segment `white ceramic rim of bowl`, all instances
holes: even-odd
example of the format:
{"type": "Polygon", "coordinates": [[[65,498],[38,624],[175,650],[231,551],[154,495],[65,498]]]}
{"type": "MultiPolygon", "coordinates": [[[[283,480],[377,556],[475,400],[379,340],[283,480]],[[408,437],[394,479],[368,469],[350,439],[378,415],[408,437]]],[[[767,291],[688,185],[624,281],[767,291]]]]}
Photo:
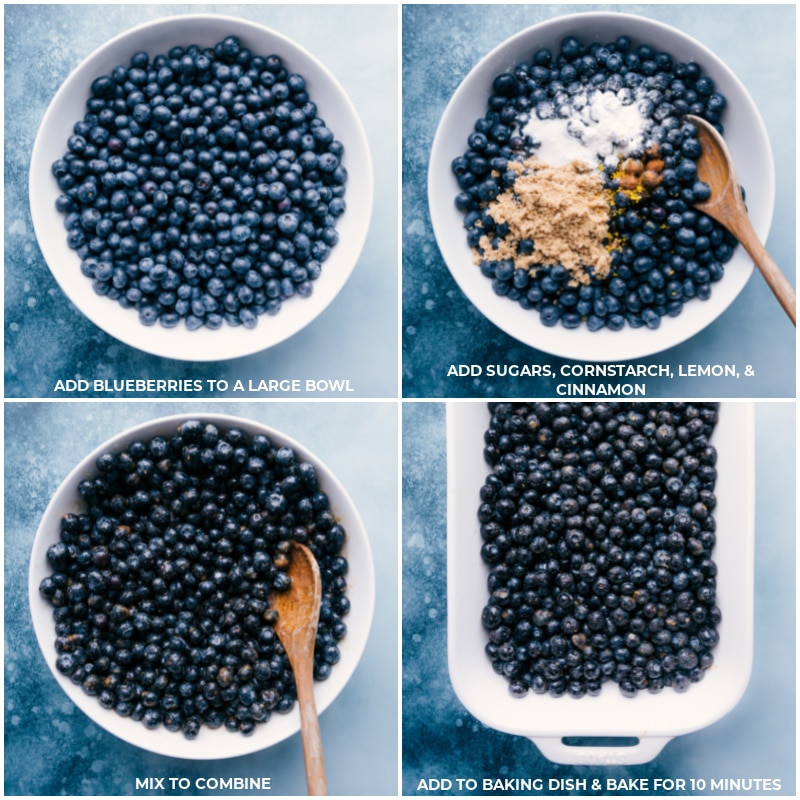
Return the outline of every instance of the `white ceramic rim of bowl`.
{"type": "Polygon", "coordinates": [[[30,207],[35,234],[49,269],[69,300],[98,327],[126,344],[157,356],[192,361],[217,361],[246,356],[275,346],[307,326],[327,308],[348,280],[361,255],[369,227],[373,202],[373,169],[367,136],[355,107],[339,82],[316,57],[286,36],[257,23],[221,14],[176,15],[140,24],[112,38],[81,62],[60,87],[45,113],[33,147],[29,176],[30,207]],[[61,192],[51,173],[51,164],[63,155],[74,123],[83,117],[92,80],[128,60],[138,49],[160,54],[176,44],[210,46],[228,35],[236,35],[257,54],[279,54],[290,71],[302,74],[322,118],[346,148],[341,161],[348,171],[346,198],[347,210],[337,220],[338,243],[332,248],[310,297],[290,297],[275,316],[262,314],[254,330],[225,324],[218,330],[188,330],[182,322],[169,330],[158,323],[148,327],[139,322],[138,313],[94,292],[92,281],[80,272],[78,254],[68,247],[62,214],[55,209],[55,201],[61,192]],[[66,117],[66,127],[57,124],[66,117]]]}
{"type": "Polygon", "coordinates": [[[266,723],[258,724],[250,737],[223,729],[211,730],[204,726],[195,740],[188,740],[179,732],[169,732],[163,726],[151,731],[141,723],[119,716],[115,711],[101,707],[96,698],[90,696],[55,669],[53,608],[40,595],[38,589],[41,579],[53,572],[46,560],[47,547],[59,539],[59,522],[64,513],[79,512],[85,507],[77,491],[78,483],[95,469],[94,464],[100,453],[122,449],[134,441],[176,430],[179,424],[188,419],[197,419],[217,425],[222,431],[239,426],[249,434],[263,433],[274,444],[293,448],[299,460],[308,461],[316,467],[319,480],[347,534],[344,552],[349,564],[347,593],[352,607],[344,619],[348,627],[347,633],[340,643],[341,659],[333,668],[327,681],[315,682],[315,700],[320,715],[333,702],[349,681],[363,654],[373,619],[375,600],[375,575],[370,543],[358,510],[342,484],[325,464],[303,445],[275,429],[253,420],[223,414],[189,413],[158,418],[135,426],[111,438],[80,460],[61,484],[47,506],[34,540],[29,571],[29,600],[34,629],[42,654],[58,684],[79,709],[106,731],[131,744],[154,753],[182,759],[211,760],[242,756],[265,749],[286,739],[300,730],[300,718],[297,703],[288,715],[274,713],[266,723]]]}
{"type": "Polygon", "coordinates": [[[722,402],[718,422],[710,441],[718,450],[715,518],[719,532],[713,556],[718,567],[717,590],[723,617],[719,625],[720,641],[714,651],[714,663],[703,680],[682,694],[666,688],[657,694],[641,691],[636,698],[625,698],[613,683],[605,684],[600,694],[577,699],[529,693],[523,698],[513,698],[504,679],[496,675],[482,650],[487,639],[480,620],[486,597],[473,589],[485,585],[487,569],[480,556],[481,538],[477,513],[479,491],[491,469],[483,458],[483,434],[491,418],[486,404],[467,401],[447,403],[448,522],[447,541],[448,613],[448,668],[454,690],[465,707],[485,725],[504,732],[531,738],[548,758],[559,763],[605,765],[642,763],[655,757],[670,738],[704,728],[727,714],[743,696],[751,675],[754,642],[755,478],[755,435],[754,406],[750,403],[722,402]],[[581,747],[564,744],[561,737],[638,737],[638,745],[622,746],[613,744],[581,747]]]}
{"type": "Polygon", "coordinates": [[[524,344],[559,357],[602,362],[643,358],[680,344],[704,329],[728,308],[749,280],[755,266],[740,245],[725,267],[724,279],[714,284],[709,301],[690,300],[677,318],[664,317],[658,330],[634,329],[589,331],[584,324],[578,330],[543,326],[536,312],[526,311],[517,303],[494,294],[490,282],[473,263],[463,227],[463,215],[453,203],[459,189],[450,169],[451,160],[465,151],[467,137],[477,119],[484,115],[492,81],[498,74],[531,57],[538,46],[556,47],[564,35],[575,34],[591,41],[609,41],[622,33],[631,36],[635,44],[648,43],[671,54],[680,61],[696,60],[729,100],[725,139],[734,156],[740,181],[746,189],[751,220],[762,242],[767,240],[775,204],[775,179],[773,155],[765,125],[756,106],[743,84],[719,57],[691,36],[662,22],[642,16],[613,12],[587,12],[556,17],[529,27],[498,45],[469,72],[449,101],[435,135],[429,163],[428,194],[431,219],[438,246],[451,275],[472,304],[497,327],[524,344]],[[657,39],[667,36],[670,45],[664,45],[657,39]],[[747,120],[746,131],[736,120],[747,120]]]}

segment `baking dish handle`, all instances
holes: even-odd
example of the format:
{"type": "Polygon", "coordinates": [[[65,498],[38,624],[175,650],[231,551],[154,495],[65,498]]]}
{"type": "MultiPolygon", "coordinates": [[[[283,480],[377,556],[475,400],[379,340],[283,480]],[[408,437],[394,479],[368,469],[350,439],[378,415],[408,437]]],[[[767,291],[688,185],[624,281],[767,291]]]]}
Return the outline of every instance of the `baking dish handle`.
{"type": "Polygon", "coordinates": [[[587,765],[608,766],[641,764],[651,761],[657,756],[672,737],[668,736],[662,737],[651,736],[637,738],[630,744],[609,744],[605,743],[594,745],[574,745],[565,743],[565,737],[529,737],[550,762],[568,765],[587,765]]]}

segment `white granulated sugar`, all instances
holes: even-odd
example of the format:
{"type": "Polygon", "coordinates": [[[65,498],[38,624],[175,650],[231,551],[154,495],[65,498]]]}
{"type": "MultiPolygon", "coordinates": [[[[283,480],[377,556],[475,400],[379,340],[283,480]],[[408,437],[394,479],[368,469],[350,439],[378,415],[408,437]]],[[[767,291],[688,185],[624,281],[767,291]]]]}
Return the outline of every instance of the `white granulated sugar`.
{"type": "Polygon", "coordinates": [[[601,163],[616,167],[618,157],[625,157],[645,146],[647,134],[654,122],[643,111],[636,98],[607,91],[590,91],[575,96],[572,101],[573,114],[566,118],[554,118],[547,113],[548,119],[533,118],[522,128],[522,134],[530,136],[537,147],[536,154],[538,159],[553,166],[561,166],[577,159],[595,167],[601,163]]]}
{"type": "Polygon", "coordinates": [[[541,142],[536,151],[537,158],[543,162],[552,166],[563,166],[575,160],[590,162],[587,147],[577,136],[569,134],[568,129],[573,129],[575,125],[568,125],[568,121],[563,119],[552,119],[542,120],[534,119],[524,130],[525,134],[530,134],[535,142],[541,142]]]}

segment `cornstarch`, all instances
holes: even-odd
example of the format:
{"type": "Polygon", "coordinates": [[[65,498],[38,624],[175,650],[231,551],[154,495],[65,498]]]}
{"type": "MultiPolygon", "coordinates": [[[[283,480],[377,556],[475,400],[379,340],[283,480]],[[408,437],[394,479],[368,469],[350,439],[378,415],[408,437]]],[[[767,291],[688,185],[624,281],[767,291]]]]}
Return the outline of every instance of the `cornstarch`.
{"type": "Polygon", "coordinates": [[[648,142],[647,135],[653,124],[647,113],[647,100],[645,96],[638,96],[630,89],[619,92],[605,91],[584,92],[573,97],[570,102],[559,105],[547,104],[540,112],[545,118],[536,116],[529,120],[522,129],[523,135],[530,136],[537,151],[537,159],[559,167],[576,159],[584,161],[591,166],[602,164],[614,167],[620,159],[645,148],[648,142]]]}

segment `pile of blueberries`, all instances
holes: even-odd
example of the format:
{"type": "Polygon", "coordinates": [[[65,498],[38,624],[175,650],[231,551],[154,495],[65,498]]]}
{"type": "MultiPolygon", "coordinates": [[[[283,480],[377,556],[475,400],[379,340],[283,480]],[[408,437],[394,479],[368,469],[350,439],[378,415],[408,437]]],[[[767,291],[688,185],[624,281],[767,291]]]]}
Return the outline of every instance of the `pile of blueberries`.
{"type": "MultiPolygon", "coordinates": [[[[463,213],[469,247],[477,248],[483,235],[502,239],[508,235],[508,224],[494,222],[487,204],[513,185],[518,173],[507,168],[509,160],[524,160],[535,152],[534,142],[520,130],[531,117],[550,118],[570,97],[590,89],[631,96],[641,91],[652,123],[650,137],[658,143],[658,154],[663,163],[660,184],[637,199],[621,190],[614,166],[604,168],[604,185],[613,197],[609,246],[613,248],[611,276],[578,287],[570,284],[568,271],[561,265],[541,266],[533,276],[507,259],[497,261],[487,252],[479,267],[497,293],[519,303],[523,308],[538,310],[543,325],[576,328],[585,323],[588,329],[658,328],[664,316],[677,316],[690,298],[709,299],[712,284],[721,279],[736,242],[723,227],[692,207],[695,201],[708,199],[708,186],[697,179],[696,163],[701,151],[694,126],[682,118],[688,114],[705,118],[722,133],[721,117],[727,101],[696,63],[676,63],[671,56],[648,45],[633,47],[629,37],[621,36],[611,43],[586,45],[571,35],[563,40],[560,50],[537,49],[530,63],[524,62],[495,78],[485,116],[478,120],[467,140],[468,149],[451,163],[460,190],[454,202],[463,213]]],[[[536,242],[519,242],[530,253],[536,242]]],[[[646,153],[633,153],[631,157],[643,159],[646,153]]]]}
{"type": "Polygon", "coordinates": [[[534,693],[576,697],[599,694],[605,681],[616,682],[624,696],[633,697],[642,689],[654,693],[668,686],[680,693],[702,678],[712,664],[721,613],[716,603],[715,520],[716,451],[710,441],[719,415],[716,403],[490,403],[491,421],[485,436],[485,459],[493,467],[482,488],[478,515],[483,542],[481,555],[488,568],[488,599],[481,616],[488,640],[485,649],[495,671],[507,679],[513,697],[534,693]]]}
{"type": "Polygon", "coordinates": [[[188,330],[234,326],[256,327],[260,314],[276,314],[288,297],[308,297],[338,236],[335,224],[345,209],[346,169],[342,163],[343,146],[319,116],[301,74],[289,73],[279,56],[256,56],[230,35],[211,48],[179,47],[152,58],[145,52],[135,52],[129,63],[93,80],[84,118],[75,124],[64,155],[51,166],[62,193],[55,204],[63,214],[70,247],[80,255],[82,273],[92,280],[96,292],[137,311],[142,324],[175,327],[183,320],[188,330]]]}
{"type": "Polygon", "coordinates": [[[314,679],[324,681],[340,658],[339,643],[346,633],[344,618],[350,607],[346,591],[347,559],[341,554],[346,534],[334,515],[312,464],[298,460],[292,448],[274,446],[265,435],[249,435],[234,426],[226,431],[199,420],[187,420],[170,436],[134,442],[122,451],[105,453],[96,460],[96,473],[78,485],[86,512],[63,516],[59,541],[48,548],[47,559],[53,572],[40,582],[40,594],[54,607],[56,668],[103,706],[153,729],[161,726],[194,739],[203,725],[249,734],[274,713],[288,713],[297,698],[292,668],[274,630],[276,615],[269,602],[270,593],[288,590],[292,581],[287,571],[294,541],[309,546],[320,566],[323,594],[314,659],[314,679]]]}

